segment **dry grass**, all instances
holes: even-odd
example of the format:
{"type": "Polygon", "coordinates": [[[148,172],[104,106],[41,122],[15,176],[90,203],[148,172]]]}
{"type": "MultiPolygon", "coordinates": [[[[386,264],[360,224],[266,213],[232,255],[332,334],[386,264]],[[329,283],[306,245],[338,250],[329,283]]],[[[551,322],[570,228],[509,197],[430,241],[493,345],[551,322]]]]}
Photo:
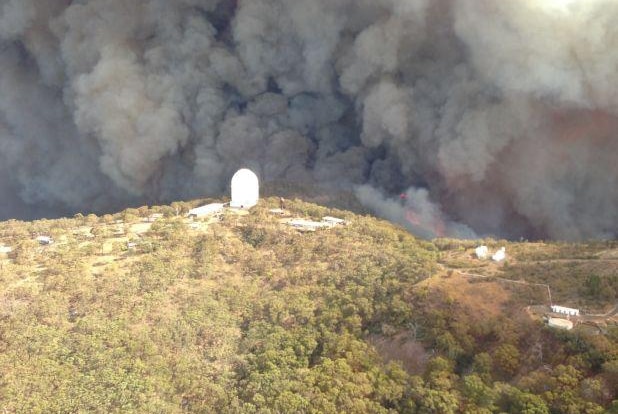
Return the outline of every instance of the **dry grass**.
{"type": "Polygon", "coordinates": [[[444,295],[472,312],[469,313],[475,315],[480,319],[491,317],[496,317],[503,313],[511,299],[511,293],[506,290],[503,285],[497,282],[489,280],[485,280],[471,279],[460,274],[454,270],[450,276],[446,272],[442,272],[435,276],[419,283],[419,287],[426,287],[433,290],[443,291],[444,295]]]}

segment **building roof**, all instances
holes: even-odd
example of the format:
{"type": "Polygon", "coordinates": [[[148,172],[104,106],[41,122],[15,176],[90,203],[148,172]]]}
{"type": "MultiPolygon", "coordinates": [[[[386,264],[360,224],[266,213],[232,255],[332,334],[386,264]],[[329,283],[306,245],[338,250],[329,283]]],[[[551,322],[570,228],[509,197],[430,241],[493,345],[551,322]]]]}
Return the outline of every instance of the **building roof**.
{"type": "Polygon", "coordinates": [[[201,206],[190,210],[188,214],[189,216],[193,215],[198,216],[205,216],[214,214],[223,210],[224,204],[222,203],[212,203],[207,205],[201,206]]]}
{"type": "Polygon", "coordinates": [[[312,221],[301,219],[295,219],[288,222],[288,224],[294,227],[299,228],[305,229],[313,231],[317,229],[323,228],[332,226],[329,223],[312,221]]]}
{"type": "Polygon", "coordinates": [[[38,236],[36,239],[39,243],[44,244],[51,244],[53,243],[53,239],[51,237],[47,236],[38,236]]]}
{"type": "Polygon", "coordinates": [[[578,314],[579,314],[580,310],[578,309],[570,308],[556,305],[552,305],[554,306],[551,306],[552,311],[558,313],[578,314]]]}
{"type": "Polygon", "coordinates": [[[557,318],[550,318],[548,321],[548,325],[551,327],[559,329],[569,330],[573,329],[573,322],[565,319],[557,318]]]}
{"type": "Polygon", "coordinates": [[[335,224],[342,224],[340,225],[346,224],[346,221],[343,219],[341,219],[329,216],[325,216],[322,220],[324,222],[335,224]]]}

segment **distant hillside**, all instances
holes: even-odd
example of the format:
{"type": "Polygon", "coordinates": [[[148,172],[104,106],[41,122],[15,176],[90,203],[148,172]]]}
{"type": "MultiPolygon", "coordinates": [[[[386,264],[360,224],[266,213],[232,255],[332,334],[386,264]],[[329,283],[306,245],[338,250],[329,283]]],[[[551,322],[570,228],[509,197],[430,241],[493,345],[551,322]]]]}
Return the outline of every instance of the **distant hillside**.
{"type": "Polygon", "coordinates": [[[594,312],[611,312],[618,291],[615,255],[618,244],[610,242],[579,245],[487,242],[490,247],[507,246],[507,262],[499,265],[476,260],[470,254],[476,243],[454,240],[422,241],[382,220],[294,200],[286,201],[284,214],[269,211],[280,207],[278,198],[268,198],[250,212],[227,210],[220,215],[194,221],[184,217],[189,209],[210,200],[125,210],[119,214],[26,222],[11,221],[0,223],[0,402],[6,413],[151,413],[492,413],[600,413],[617,408],[618,364],[618,330],[611,317],[599,324],[578,326],[573,332],[552,331],[526,307],[547,305],[543,289],[498,280],[502,278],[552,285],[556,300],[594,312]],[[320,222],[326,215],[344,219],[347,223],[310,231],[289,225],[291,219],[320,222]]]}

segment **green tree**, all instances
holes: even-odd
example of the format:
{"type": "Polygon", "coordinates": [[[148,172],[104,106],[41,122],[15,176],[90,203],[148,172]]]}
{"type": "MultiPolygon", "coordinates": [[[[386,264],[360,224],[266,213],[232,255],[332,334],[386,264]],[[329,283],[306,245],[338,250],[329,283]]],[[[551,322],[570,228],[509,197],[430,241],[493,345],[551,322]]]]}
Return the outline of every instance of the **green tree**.
{"type": "Polygon", "coordinates": [[[490,409],[493,409],[493,404],[496,398],[496,395],[493,389],[485,384],[479,375],[472,374],[463,378],[463,394],[466,399],[478,407],[490,409]]]}
{"type": "Polygon", "coordinates": [[[512,376],[517,370],[519,368],[520,356],[519,350],[511,344],[506,343],[499,346],[495,351],[493,355],[493,360],[497,368],[504,374],[508,376],[512,376]]]}
{"type": "Polygon", "coordinates": [[[485,352],[477,354],[474,358],[472,368],[475,373],[476,373],[488,384],[491,380],[491,374],[493,366],[493,361],[491,355],[485,352]]]}
{"type": "Polygon", "coordinates": [[[586,293],[593,298],[599,298],[601,293],[601,279],[598,275],[595,274],[588,276],[585,282],[586,293]]]}
{"type": "Polygon", "coordinates": [[[510,408],[510,412],[514,414],[549,414],[550,411],[544,401],[538,396],[529,393],[521,392],[517,392],[514,397],[510,408]]]}

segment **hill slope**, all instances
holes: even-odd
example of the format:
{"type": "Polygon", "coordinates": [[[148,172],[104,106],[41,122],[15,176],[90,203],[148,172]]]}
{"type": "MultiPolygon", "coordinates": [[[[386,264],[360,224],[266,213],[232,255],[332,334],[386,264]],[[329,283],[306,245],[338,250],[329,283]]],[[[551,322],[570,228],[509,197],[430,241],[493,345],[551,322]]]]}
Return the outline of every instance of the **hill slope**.
{"type": "MultiPolygon", "coordinates": [[[[284,217],[268,213],[278,202],[270,198],[246,215],[228,210],[221,218],[191,223],[180,214],[197,203],[178,203],[163,207],[131,209],[113,216],[92,216],[27,223],[12,221],[0,224],[0,243],[12,249],[0,257],[0,399],[6,412],[245,412],[249,413],[310,412],[383,413],[390,412],[519,412],[524,404],[540,411],[602,412],[602,406],[610,406],[618,378],[618,332],[609,325],[604,335],[551,332],[521,310],[536,293],[518,291],[490,280],[475,286],[451,271],[458,266],[478,266],[461,258],[467,248],[457,241],[423,242],[383,221],[296,201],[287,203],[290,216],[319,219],[327,214],[347,219],[350,225],[303,233],[287,225],[284,217]],[[492,303],[474,300],[474,293],[495,295],[492,303]],[[33,238],[45,235],[55,239],[52,245],[42,245],[33,238]]],[[[545,244],[534,251],[552,252],[554,247],[545,244]]],[[[611,280],[611,272],[599,275],[601,282],[611,280]]],[[[591,247],[600,253],[608,246],[591,247]]]]}

